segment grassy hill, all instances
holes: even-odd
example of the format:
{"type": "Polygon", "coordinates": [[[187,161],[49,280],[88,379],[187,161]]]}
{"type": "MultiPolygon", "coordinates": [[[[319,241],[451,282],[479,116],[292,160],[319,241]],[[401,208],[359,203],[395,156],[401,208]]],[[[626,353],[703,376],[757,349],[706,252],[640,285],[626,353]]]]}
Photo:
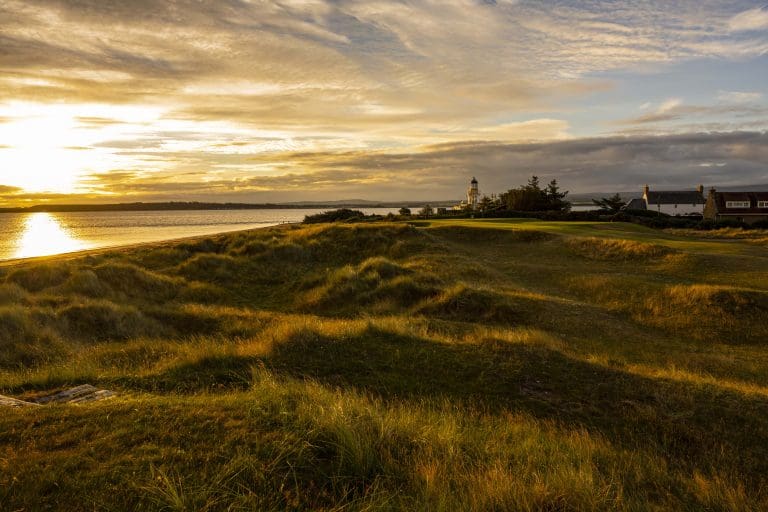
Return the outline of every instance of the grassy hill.
{"type": "Polygon", "coordinates": [[[768,252],[765,238],[695,238],[685,232],[661,232],[627,224],[553,223],[507,219],[384,224],[286,226],[126,249],[8,264],[0,268],[0,394],[29,398],[86,382],[119,392],[118,398],[96,403],[2,410],[0,417],[0,508],[7,510],[681,510],[768,510],[768,252]]]}

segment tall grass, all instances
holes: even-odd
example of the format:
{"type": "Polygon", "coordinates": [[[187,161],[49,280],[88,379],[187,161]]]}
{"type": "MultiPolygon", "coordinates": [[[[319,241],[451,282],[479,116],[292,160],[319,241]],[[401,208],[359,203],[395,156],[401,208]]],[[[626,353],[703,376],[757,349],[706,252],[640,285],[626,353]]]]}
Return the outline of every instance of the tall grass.
{"type": "Polygon", "coordinates": [[[461,221],[462,226],[382,224],[286,226],[62,259],[15,264],[0,271],[0,393],[28,398],[86,382],[117,391],[119,397],[102,403],[8,411],[0,417],[0,501],[6,509],[109,510],[758,510],[768,508],[768,378],[766,257],[740,240],[700,242],[611,224],[603,237],[587,224],[491,225],[461,221]]]}
{"type": "Polygon", "coordinates": [[[591,259],[612,261],[633,260],[644,260],[658,258],[673,253],[672,249],[664,245],[646,243],[629,240],[603,239],[593,237],[589,238],[574,238],[567,241],[567,246],[578,255],[591,259]]]}

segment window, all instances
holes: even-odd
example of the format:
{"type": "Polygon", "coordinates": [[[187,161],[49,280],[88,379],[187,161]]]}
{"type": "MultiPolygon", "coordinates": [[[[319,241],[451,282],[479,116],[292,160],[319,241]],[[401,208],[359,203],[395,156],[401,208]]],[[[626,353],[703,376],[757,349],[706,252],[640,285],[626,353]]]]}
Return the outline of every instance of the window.
{"type": "Polygon", "coordinates": [[[726,201],[726,208],[749,208],[750,206],[750,201],[726,201]]]}
{"type": "Polygon", "coordinates": [[[768,201],[758,201],[758,208],[768,208],[768,201]]]}

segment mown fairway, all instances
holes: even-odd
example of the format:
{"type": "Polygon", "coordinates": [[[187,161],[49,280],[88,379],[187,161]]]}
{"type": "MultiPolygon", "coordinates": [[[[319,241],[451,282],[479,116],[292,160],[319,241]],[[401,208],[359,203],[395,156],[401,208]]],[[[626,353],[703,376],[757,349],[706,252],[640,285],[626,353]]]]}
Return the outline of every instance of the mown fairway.
{"type": "Polygon", "coordinates": [[[751,510],[768,509],[768,249],[765,238],[699,238],[619,223],[556,223],[510,220],[466,220],[387,224],[291,226],[0,266],[0,394],[26,398],[86,382],[119,392],[118,398],[91,404],[2,410],[0,417],[0,510],[751,510]]]}

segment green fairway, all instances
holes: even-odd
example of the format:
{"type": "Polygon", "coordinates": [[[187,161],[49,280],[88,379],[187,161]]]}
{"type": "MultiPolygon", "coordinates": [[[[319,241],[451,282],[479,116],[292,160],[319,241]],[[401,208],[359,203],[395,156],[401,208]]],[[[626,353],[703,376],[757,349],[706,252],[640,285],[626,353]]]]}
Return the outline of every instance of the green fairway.
{"type": "Polygon", "coordinates": [[[90,404],[3,409],[0,418],[0,509],[7,510],[620,510],[768,510],[768,249],[764,239],[660,231],[625,223],[555,222],[514,219],[465,219],[388,223],[286,226],[95,253],[8,264],[0,267],[0,394],[26,399],[87,382],[119,393],[116,398],[90,404]]]}

